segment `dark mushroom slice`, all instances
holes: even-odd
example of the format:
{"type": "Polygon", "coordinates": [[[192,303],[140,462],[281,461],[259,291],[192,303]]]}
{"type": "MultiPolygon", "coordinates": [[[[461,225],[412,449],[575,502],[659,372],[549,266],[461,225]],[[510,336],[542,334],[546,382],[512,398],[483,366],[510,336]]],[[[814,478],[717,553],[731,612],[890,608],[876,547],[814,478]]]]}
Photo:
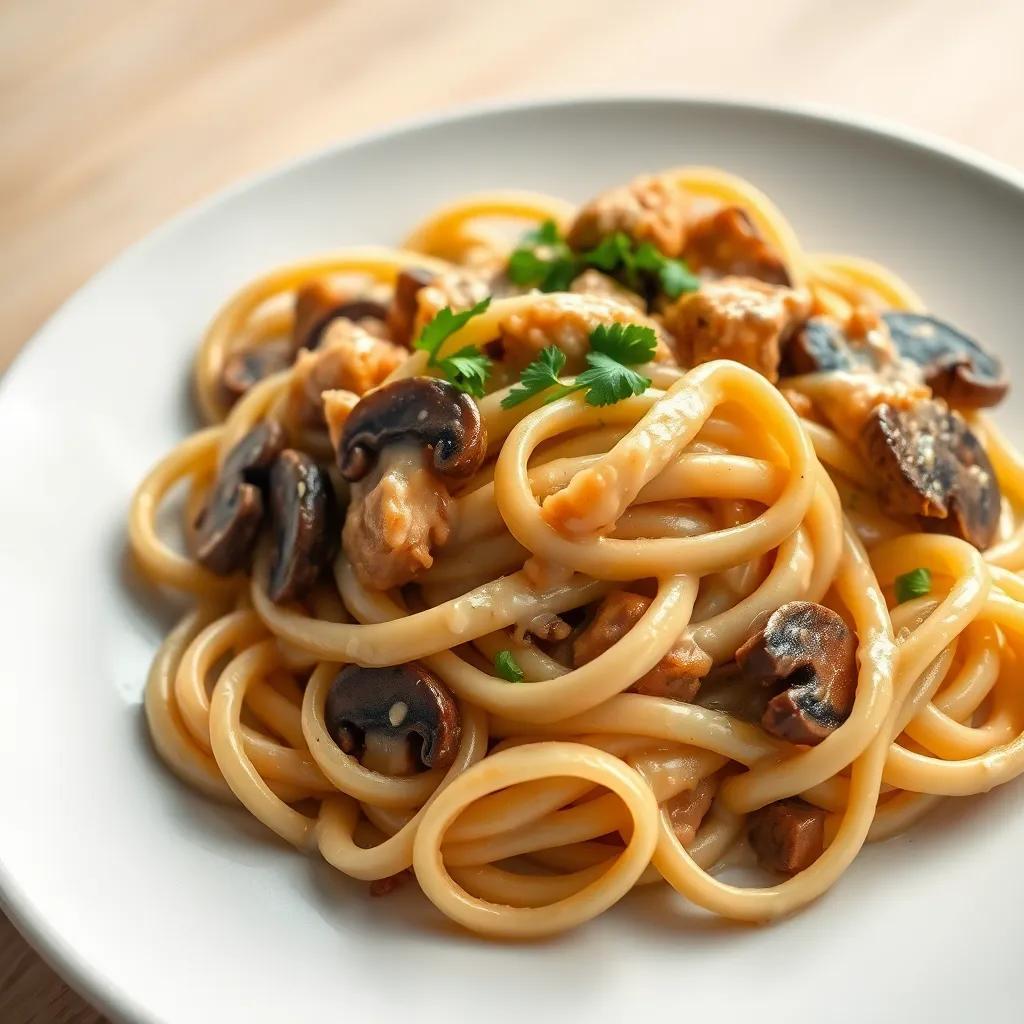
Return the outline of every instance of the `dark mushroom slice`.
{"type": "Polygon", "coordinates": [[[798,798],[790,798],[767,805],[750,815],[748,827],[749,840],[761,866],[768,871],[790,875],[806,870],[824,851],[824,836],[825,812],[798,798]]]}
{"type": "Polygon", "coordinates": [[[221,375],[221,383],[224,394],[230,405],[235,402],[259,381],[290,366],[294,359],[291,343],[286,340],[277,340],[249,349],[241,350],[231,353],[226,360],[221,375]]]}
{"type": "Polygon", "coordinates": [[[982,551],[989,547],[995,538],[1001,507],[1001,490],[993,468],[984,448],[961,416],[941,402],[925,400],[903,409],[886,403],[874,407],[861,432],[861,448],[881,484],[881,503],[891,514],[920,516],[924,529],[958,536],[982,551]]]}
{"type": "Polygon", "coordinates": [[[325,704],[324,718],[327,730],[342,751],[358,759],[368,768],[388,775],[406,775],[432,768],[447,768],[455,759],[461,736],[461,721],[457,703],[443,684],[419,662],[412,662],[390,667],[368,668],[350,665],[343,668],[331,685],[325,704]]]}
{"type": "Polygon", "coordinates": [[[388,314],[387,306],[370,299],[348,298],[323,281],[313,281],[301,287],[296,293],[291,348],[293,354],[303,348],[314,349],[318,347],[326,329],[330,322],[339,317],[357,321],[367,317],[385,321],[388,314]]]}
{"type": "Polygon", "coordinates": [[[434,282],[436,276],[433,272],[417,267],[408,267],[400,271],[396,278],[392,303],[387,315],[387,322],[392,339],[396,344],[411,345],[418,308],[418,297],[421,290],[434,282]]]}
{"type": "Polygon", "coordinates": [[[229,452],[220,469],[219,478],[222,482],[240,476],[247,482],[262,486],[266,484],[271,466],[284,447],[285,437],[283,429],[277,421],[271,419],[262,421],[245,434],[229,452]]]}
{"type": "Polygon", "coordinates": [[[422,377],[402,379],[384,386],[363,397],[350,414],[345,424],[337,451],[338,463],[342,476],[351,482],[361,479],[372,467],[382,449],[402,441],[408,441],[432,451],[432,463],[435,471],[444,477],[464,478],[472,475],[482,464],[486,451],[486,431],[474,400],[446,381],[422,377]]]}
{"type": "Polygon", "coordinates": [[[783,356],[781,370],[782,376],[789,376],[825,372],[850,370],[859,365],[871,365],[865,350],[851,347],[840,326],[833,320],[823,317],[812,317],[798,330],[787,344],[783,356]]]}
{"type": "Polygon", "coordinates": [[[283,447],[285,437],[277,421],[268,420],[259,424],[247,433],[229,453],[222,466],[207,503],[196,519],[192,536],[192,546],[197,562],[218,575],[228,575],[242,567],[252,553],[262,520],[264,507],[263,492],[267,485],[270,466],[283,447]]]}
{"type": "Polygon", "coordinates": [[[853,706],[856,688],[856,640],[841,617],[826,606],[806,601],[795,601],[782,606],[770,616],[763,629],[750,638],[736,653],[736,661],[745,675],[779,691],[767,703],[760,724],[771,734],[793,743],[813,745],[821,742],[848,718],[853,706]]]}
{"type": "Polygon", "coordinates": [[[1009,386],[1001,360],[973,339],[946,322],[929,315],[901,311],[884,313],[882,318],[888,327],[897,352],[921,366],[925,381],[934,394],[957,406],[972,408],[996,406],[1005,396],[1009,386]]]}
{"type": "Polygon", "coordinates": [[[271,470],[269,500],[274,542],[274,554],[270,569],[268,591],[271,600],[278,603],[302,598],[310,590],[333,555],[338,534],[333,489],[326,472],[307,454],[286,448],[278,457],[271,470]]]}

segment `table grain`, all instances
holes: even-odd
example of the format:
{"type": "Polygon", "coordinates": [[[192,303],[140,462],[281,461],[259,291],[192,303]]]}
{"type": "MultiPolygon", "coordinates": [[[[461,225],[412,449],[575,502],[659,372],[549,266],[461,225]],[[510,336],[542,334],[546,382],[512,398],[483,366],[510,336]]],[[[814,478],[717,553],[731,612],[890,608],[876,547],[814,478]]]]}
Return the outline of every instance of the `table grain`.
{"type": "MultiPolygon", "coordinates": [[[[191,202],[241,177],[330,142],[409,116],[469,102],[563,94],[663,91],[836,105],[936,132],[1018,166],[1024,165],[1020,40],[1024,34],[1024,4],[1014,0],[966,4],[961,0],[632,0],[628,3],[605,0],[429,0],[0,0],[0,288],[7,323],[0,339],[1,369],[61,301],[118,251],[191,202]]],[[[63,983],[0,916],[0,1020],[5,1024],[95,1024],[104,1020],[63,983]]]]}

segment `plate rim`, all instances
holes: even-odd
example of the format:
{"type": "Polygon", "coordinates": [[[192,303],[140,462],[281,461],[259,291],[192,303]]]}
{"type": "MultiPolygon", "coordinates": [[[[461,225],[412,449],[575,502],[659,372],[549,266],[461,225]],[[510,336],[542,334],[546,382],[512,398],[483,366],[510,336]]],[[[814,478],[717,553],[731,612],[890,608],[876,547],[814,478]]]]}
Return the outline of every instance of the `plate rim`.
{"type": "MultiPolygon", "coordinates": [[[[736,95],[660,89],[654,90],[528,94],[443,107],[387,122],[379,127],[323,145],[244,176],[186,205],[119,251],[66,296],[24,342],[0,377],[0,403],[16,384],[29,357],[64,318],[73,315],[81,297],[138,254],[161,244],[165,236],[204,216],[207,211],[263,183],[292,174],[304,166],[388,139],[456,124],[536,111],[624,105],[717,109],[729,113],[775,116],[820,127],[835,126],[942,159],[948,164],[978,172],[1024,195],[1024,173],[1005,161],[931,131],[908,126],[894,119],[856,111],[841,105],[816,102],[754,100],[736,95]]],[[[8,867],[0,845],[0,908],[19,934],[56,974],[94,1008],[115,1021],[157,1021],[150,1010],[117,979],[96,969],[90,961],[72,947],[38,910],[36,902],[8,867]]]]}

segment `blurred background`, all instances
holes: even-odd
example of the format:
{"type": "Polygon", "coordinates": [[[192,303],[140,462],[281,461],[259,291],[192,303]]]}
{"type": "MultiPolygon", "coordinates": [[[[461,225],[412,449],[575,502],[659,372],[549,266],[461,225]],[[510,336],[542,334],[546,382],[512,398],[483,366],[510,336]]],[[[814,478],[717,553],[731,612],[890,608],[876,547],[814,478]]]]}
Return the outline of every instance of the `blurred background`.
{"type": "MultiPolygon", "coordinates": [[[[1021,49],[1024,5],[1020,0],[623,0],[428,0],[0,0],[0,238],[0,276],[7,326],[0,338],[0,370],[69,293],[124,247],[185,206],[240,178],[321,146],[401,119],[468,103],[568,94],[666,92],[833,105],[944,135],[1021,168],[1024,164],[1021,49]]],[[[101,1020],[47,969],[0,916],[0,1022],[86,1024],[101,1020]]]]}

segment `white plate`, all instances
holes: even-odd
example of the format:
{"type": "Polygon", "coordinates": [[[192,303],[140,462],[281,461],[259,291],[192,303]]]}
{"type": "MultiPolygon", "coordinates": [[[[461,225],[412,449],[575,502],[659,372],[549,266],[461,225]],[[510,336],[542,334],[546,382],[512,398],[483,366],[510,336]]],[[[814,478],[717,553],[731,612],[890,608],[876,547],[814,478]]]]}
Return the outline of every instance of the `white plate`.
{"type": "MultiPolygon", "coordinates": [[[[507,186],[540,189],[579,199],[637,172],[685,162],[716,164],[751,178],[780,204],[809,248],[860,252],[897,268],[937,309],[1002,350],[1017,381],[1024,380],[1020,319],[1024,249],[1024,190],[1020,178],[952,149],[808,113],[708,102],[639,100],[565,103],[480,112],[414,126],[334,149],[238,189],[179,219],[124,255],[67,303],[29,347],[0,387],[0,522],[3,526],[0,719],[0,871],[5,907],[58,967],[108,1012],[131,1020],[192,1023],[410,1019],[425,1024],[486,1016],[488,1021],[698,1019],[774,1022],[807,1012],[830,1021],[1015,1019],[1020,955],[1020,860],[1024,842],[1024,786],[1011,785],[986,798],[951,802],[908,836],[866,851],[832,893],[795,918],[765,929],[732,925],[689,911],[667,887],[632,895],[598,921],[549,944],[511,946],[484,942],[455,929],[412,891],[384,900],[276,841],[244,813],[222,809],[187,791],[158,764],[147,743],[139,700],[149,660],[168,622],[124,569],[124,519],[130,492],[145,469],[190,428],[187,370],[198,338],[217,306],[247,278],[279,263],[348,243],[394,242],[430,208],[465,191],[507,186]]],[[[1024,413],[1012,399],[1003,415],[1011,426],[1024,427],[1024,413]]]]}

